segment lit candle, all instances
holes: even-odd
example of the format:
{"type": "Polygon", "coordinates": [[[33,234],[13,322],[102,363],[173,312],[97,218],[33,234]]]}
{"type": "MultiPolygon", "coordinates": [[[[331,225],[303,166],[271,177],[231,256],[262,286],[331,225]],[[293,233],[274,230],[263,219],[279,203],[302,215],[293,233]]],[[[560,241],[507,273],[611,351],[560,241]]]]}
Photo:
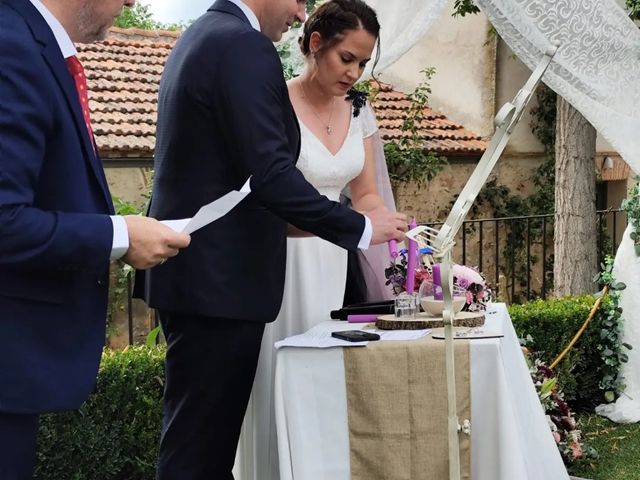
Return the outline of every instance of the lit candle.
{"type": "Polygon", "coordinates": [[[435,264],[432,266],[433,286],[434,296],[434,300],[443,300],[443,296],[441,279],[440,264],[435,264]]]}
{"type": "MultiPolygon", "coordinates": [[[[409,238],[408,245],[408,253],[406,275],[406,281],[405,288],[407,293],[413,294],[415,290],[415,274],[417,255],[417,242],[409,238]]],[[[409,226],[410,230],[418,227],[414,216],[409,226]]]]}

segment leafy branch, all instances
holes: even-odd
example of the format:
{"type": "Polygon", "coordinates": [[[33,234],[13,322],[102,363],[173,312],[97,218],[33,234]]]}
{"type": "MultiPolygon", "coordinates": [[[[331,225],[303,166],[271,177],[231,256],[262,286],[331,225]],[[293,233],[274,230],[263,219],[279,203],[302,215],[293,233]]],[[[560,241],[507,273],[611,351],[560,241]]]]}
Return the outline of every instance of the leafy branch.
{"type": "Polygon", "coordinates": [[[431,92],[430,81],[435,73],[435,68],[431,67],[421,71],[426,78],[408,96],[410,105],[403,110],[404,118],[401,130],[403,135],[399,140],[387,142],[384,146],[384,150],[392,186],[395,191],[401,183],[415,182],[419,188],[424,186],[425,182],[432,180],[438,172],[442,170],[447,163],[446,158],[426,150],[420,131],[421,125],[424,119],[424,112],[431,92]]]}
{"type": "Polygon", "coordinates": [[[455,0],[454,7],[454,11],[452,16],[458,16],[463,17],[467,15],[477,14],[481,11],[475,4],[472,0],[455,0]]]}

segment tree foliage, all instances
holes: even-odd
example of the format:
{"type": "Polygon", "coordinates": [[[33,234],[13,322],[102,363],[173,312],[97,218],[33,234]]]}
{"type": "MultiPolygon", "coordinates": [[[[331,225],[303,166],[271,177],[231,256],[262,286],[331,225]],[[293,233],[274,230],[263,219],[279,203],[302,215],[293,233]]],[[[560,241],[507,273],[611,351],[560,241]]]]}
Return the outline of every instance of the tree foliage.
{"type": "Polygon", "coordinates": [[[172,23],[168,24],[156,21],[154,18],[149,5],[141,2],[136,2],[133,7],[125,7],[120,16],[115,19],[114,26],[121,28],[136,28],[144,30],[182,30],[186,28],[187,24],[183,23],[172,23]]]}
{"type": "Polygon", "coordinates": [[[626,7],[630,17],[633,20],[640,20],[640,0],[626,0],[626,7]]]}
{"type": "Polygon", "coordinates": [[[455,0],[454,7],[454,11],[452,16],[458,16],[463,17],[467,15],[477,14],[481,11],[475,4],[473,0],[455,0]]]}

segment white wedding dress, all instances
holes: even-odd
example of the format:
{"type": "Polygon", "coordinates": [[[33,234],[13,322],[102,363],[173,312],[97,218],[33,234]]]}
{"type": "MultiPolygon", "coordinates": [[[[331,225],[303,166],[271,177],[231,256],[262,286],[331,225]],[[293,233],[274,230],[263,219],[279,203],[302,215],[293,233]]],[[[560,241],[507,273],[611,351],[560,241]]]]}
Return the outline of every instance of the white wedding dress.
{"type": "MultiPolygon", "coordinates": [[[[275,323],[266,324],[256,376],[242,430],[234,472],[235,480],[279,480],[279,475],[273,389],[275,370],[275,342],[289,336],[302,333],[317,324],[330,319],[330,311],[341,308],[345,289],[347,268],[347,251],[318,237],[288,238],[285,284],[281,309],[275,323]]],[[[301,122],[301,151],[297,166],[312,185],[331,200],[338,201],[342,189],[361,172],[364,164],[364,139],[374,134],[377,128],[373,112],[367,103],[357,117],[352,116],[347,136],[338,152],[332,154],[316,136],[301,122]]]]}
{"type": "Polygon", "coordinates": [[[629,235],[632,228],[629,224],[617,251],[613,271],[616,281],[626,283],[626,289],[621,292],[620,305],[622,307],[623,329],[622,341],[629,344],[634,348],[626,351],[629,358],[627,363],[623,364],[620,373],[624,378],[626,386],[625,392],[613,404],[603,404],[596,407],[596,412],[618,423],[634,423],[640,421],[640,318],[638,314],[640,310],[640,256],[636,255],[633,242],[629,235]]]}

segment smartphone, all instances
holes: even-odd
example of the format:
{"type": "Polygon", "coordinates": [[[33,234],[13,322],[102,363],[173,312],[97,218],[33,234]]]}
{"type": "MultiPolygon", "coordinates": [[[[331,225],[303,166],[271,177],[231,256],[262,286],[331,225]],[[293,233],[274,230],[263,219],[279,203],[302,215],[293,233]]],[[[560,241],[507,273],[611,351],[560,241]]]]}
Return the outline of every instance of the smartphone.
{"type": "Polygon", "coordinates": [[[332,337],[352,342],[369,341],[373,341],[381,339],[379,335],[375,333],[366,332],[361,330],[350,330],[346,331],[340,331],[332,332],[332,337]]]}

